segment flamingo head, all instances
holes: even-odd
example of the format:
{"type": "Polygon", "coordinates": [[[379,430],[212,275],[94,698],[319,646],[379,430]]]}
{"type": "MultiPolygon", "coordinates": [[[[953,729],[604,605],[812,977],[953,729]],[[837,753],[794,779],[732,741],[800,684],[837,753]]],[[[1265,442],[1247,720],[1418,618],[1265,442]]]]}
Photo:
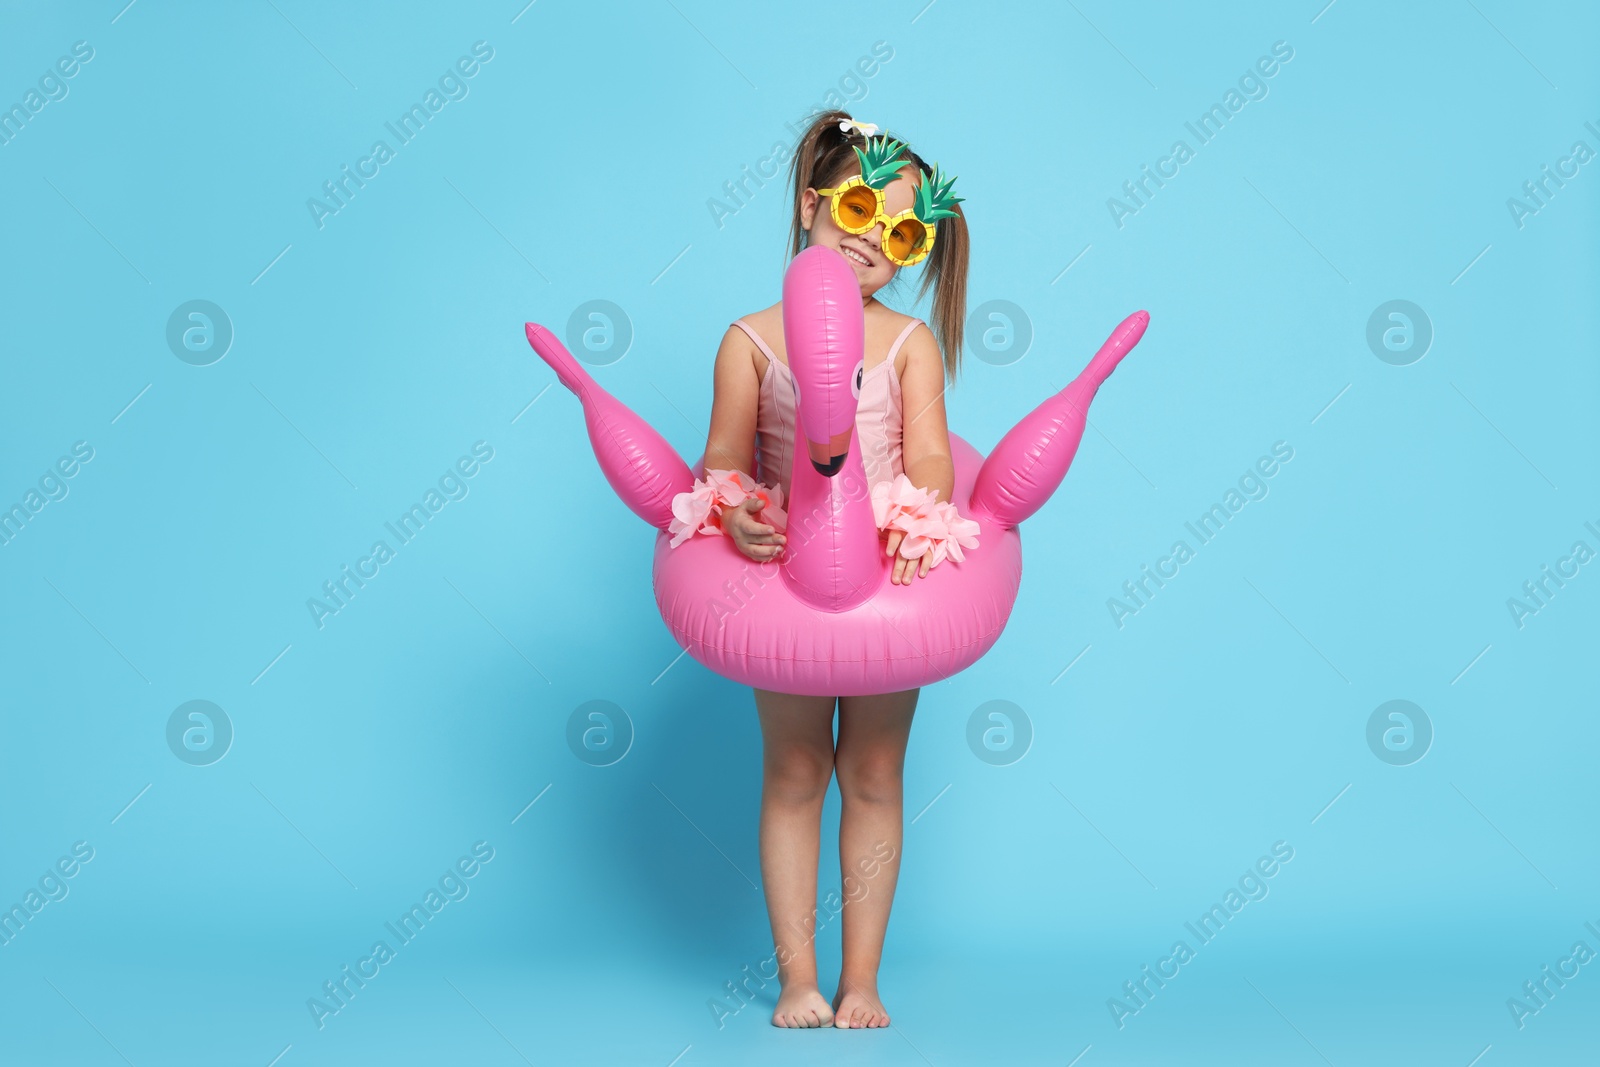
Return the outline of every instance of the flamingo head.
{"type": "Polygon", "coordinates": [[[850,262],[835,249],[817,245],[800,252],[786,273],[783,291],[783,318],[789,369],[795,386],[798,415],[797,433],[804,439],[807,456],[819,474],[830,478],[842,471],[854,428],[863,370],[864,317],[860,283],[850,262]]]}

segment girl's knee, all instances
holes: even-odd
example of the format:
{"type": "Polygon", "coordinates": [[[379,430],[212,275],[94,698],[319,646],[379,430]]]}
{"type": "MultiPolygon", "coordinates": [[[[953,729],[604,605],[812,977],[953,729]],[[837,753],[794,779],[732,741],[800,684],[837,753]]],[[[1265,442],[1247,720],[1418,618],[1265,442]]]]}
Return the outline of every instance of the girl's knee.
{"type": "Polygon", "coordinates": [[[841,795],[844,800],[868,803],[899,803],[902,797],[903,781],[903,754],[898,751],[887,751],[882,753],[862,754],[839,762],[837,770],[841,795]]]}
{"type": "Polygon", "coordinates": [[[824,796],[834,771],[833,752],[810,746],[787,746],[778,751],[767,753],[764,764],[764,776],[766,787],[790,802],[805,802],[819,800],[824,796]]]}

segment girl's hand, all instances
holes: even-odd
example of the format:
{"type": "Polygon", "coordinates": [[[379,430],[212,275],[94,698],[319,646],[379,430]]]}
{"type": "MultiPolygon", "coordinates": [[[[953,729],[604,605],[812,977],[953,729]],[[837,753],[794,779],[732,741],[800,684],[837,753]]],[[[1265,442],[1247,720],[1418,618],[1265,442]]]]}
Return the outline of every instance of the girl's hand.
{"type": "Polygon", "coordinates": [[[891,584],[900,584],[909,585],[914,577],[925,577],[928,571],[928,556],[912,559],[897,556],[898,549],[905,536],[901,530],[891,530],[888,534],[886,553],[896,557],[891,575],[891,584]]]}
{"type": "Polygon", "coordinates": [[[759,520],[758,516],[763,506],[759,498],[752,496],[737,508],[725,509],[721,515],[721,523],[724,533],[731,538],[739,551],[751,559],[760,562],[771,560],[782,552],[787,538],[774,527],[759,520]]]}

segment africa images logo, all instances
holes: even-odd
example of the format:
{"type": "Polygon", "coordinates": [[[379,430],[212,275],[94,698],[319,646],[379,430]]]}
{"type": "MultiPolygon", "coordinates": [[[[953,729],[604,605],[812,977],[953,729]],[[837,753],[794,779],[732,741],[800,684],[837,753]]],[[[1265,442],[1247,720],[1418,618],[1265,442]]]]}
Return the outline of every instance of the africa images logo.
{"type": "Polygon", "coordinates": [[[424,130],[433,117],[443,111],[448,102],[465,100],[471,90],[468,84],[495,55],[494,49],[483,39],[472,44],[472,56],[463,55],[437,79],[437,88],[430,86],[424,93],[420,102],[415,102],[393,121],[385,122],[384,126],[395,142],[393,146],[385,139],[374,140],[367,155],[357,160],[353,171],[349,164],[343,164],[337,177],[323,183],[321,200],[315,196],[307,199],[306,206],[318,230],[325,229],[325,220],[340,213],[366,184],[381,173],[381,168],[396,158],[398,148],[407,145],[424,130]]]}
{"type": "Polygon", "coordinates": [[[470,492],[470,482],[495,455],[493,446],[481,440],[472,445],[472,456],[463,455],[437,480],[437,488],[429,487],[421,499],[393,521],[384,524],[396,543],[393,547],[384,539],[375,540],[367,555],[356,560],[353,571],[350,564],[343,564],[337,578],[324,581],[322,589],[324,600],[314,596],[307,599],[306,606],[312,621],[318,630],[324,629],[327,618],[335,616],[348,606],[369,581],[377,577],[383,567],[396,558],[399,548],[411,543],[449,502],[464,500],[470,492]]]}

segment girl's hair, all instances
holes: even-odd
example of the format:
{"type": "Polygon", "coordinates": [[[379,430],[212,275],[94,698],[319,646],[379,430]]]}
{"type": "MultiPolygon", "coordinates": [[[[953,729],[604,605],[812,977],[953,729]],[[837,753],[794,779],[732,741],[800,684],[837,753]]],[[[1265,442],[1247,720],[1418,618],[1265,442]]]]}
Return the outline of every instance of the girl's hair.
{"type": "MultiPolygon", "coordinates": [[[[960,370],[964,328],[969,242],[964,216],[957,203],[955,217],[939,219],[934,247],[923,262],[924,270],[916,297],[918,301],[933,289],[933,327],[943,353],[947,381],[953,384],[960,370]]],[[[840,122],[852,118],[847,112],[831,109],[816,116],[797,147],[789,170],[794,198],[789,255],[797,255],[804,247],[806,232],[802,224],[802,195],[805,189],[832,185],[860,167],[853,148],[865,147],[866,139],[854,128],[847,134],[840,129],[840,122]]],[[[908,146],[903,157],[920,172],[931,172],[932,168],[908,146]]],[[[893,137],[885,130],[876,136],[893,137]]]]}

